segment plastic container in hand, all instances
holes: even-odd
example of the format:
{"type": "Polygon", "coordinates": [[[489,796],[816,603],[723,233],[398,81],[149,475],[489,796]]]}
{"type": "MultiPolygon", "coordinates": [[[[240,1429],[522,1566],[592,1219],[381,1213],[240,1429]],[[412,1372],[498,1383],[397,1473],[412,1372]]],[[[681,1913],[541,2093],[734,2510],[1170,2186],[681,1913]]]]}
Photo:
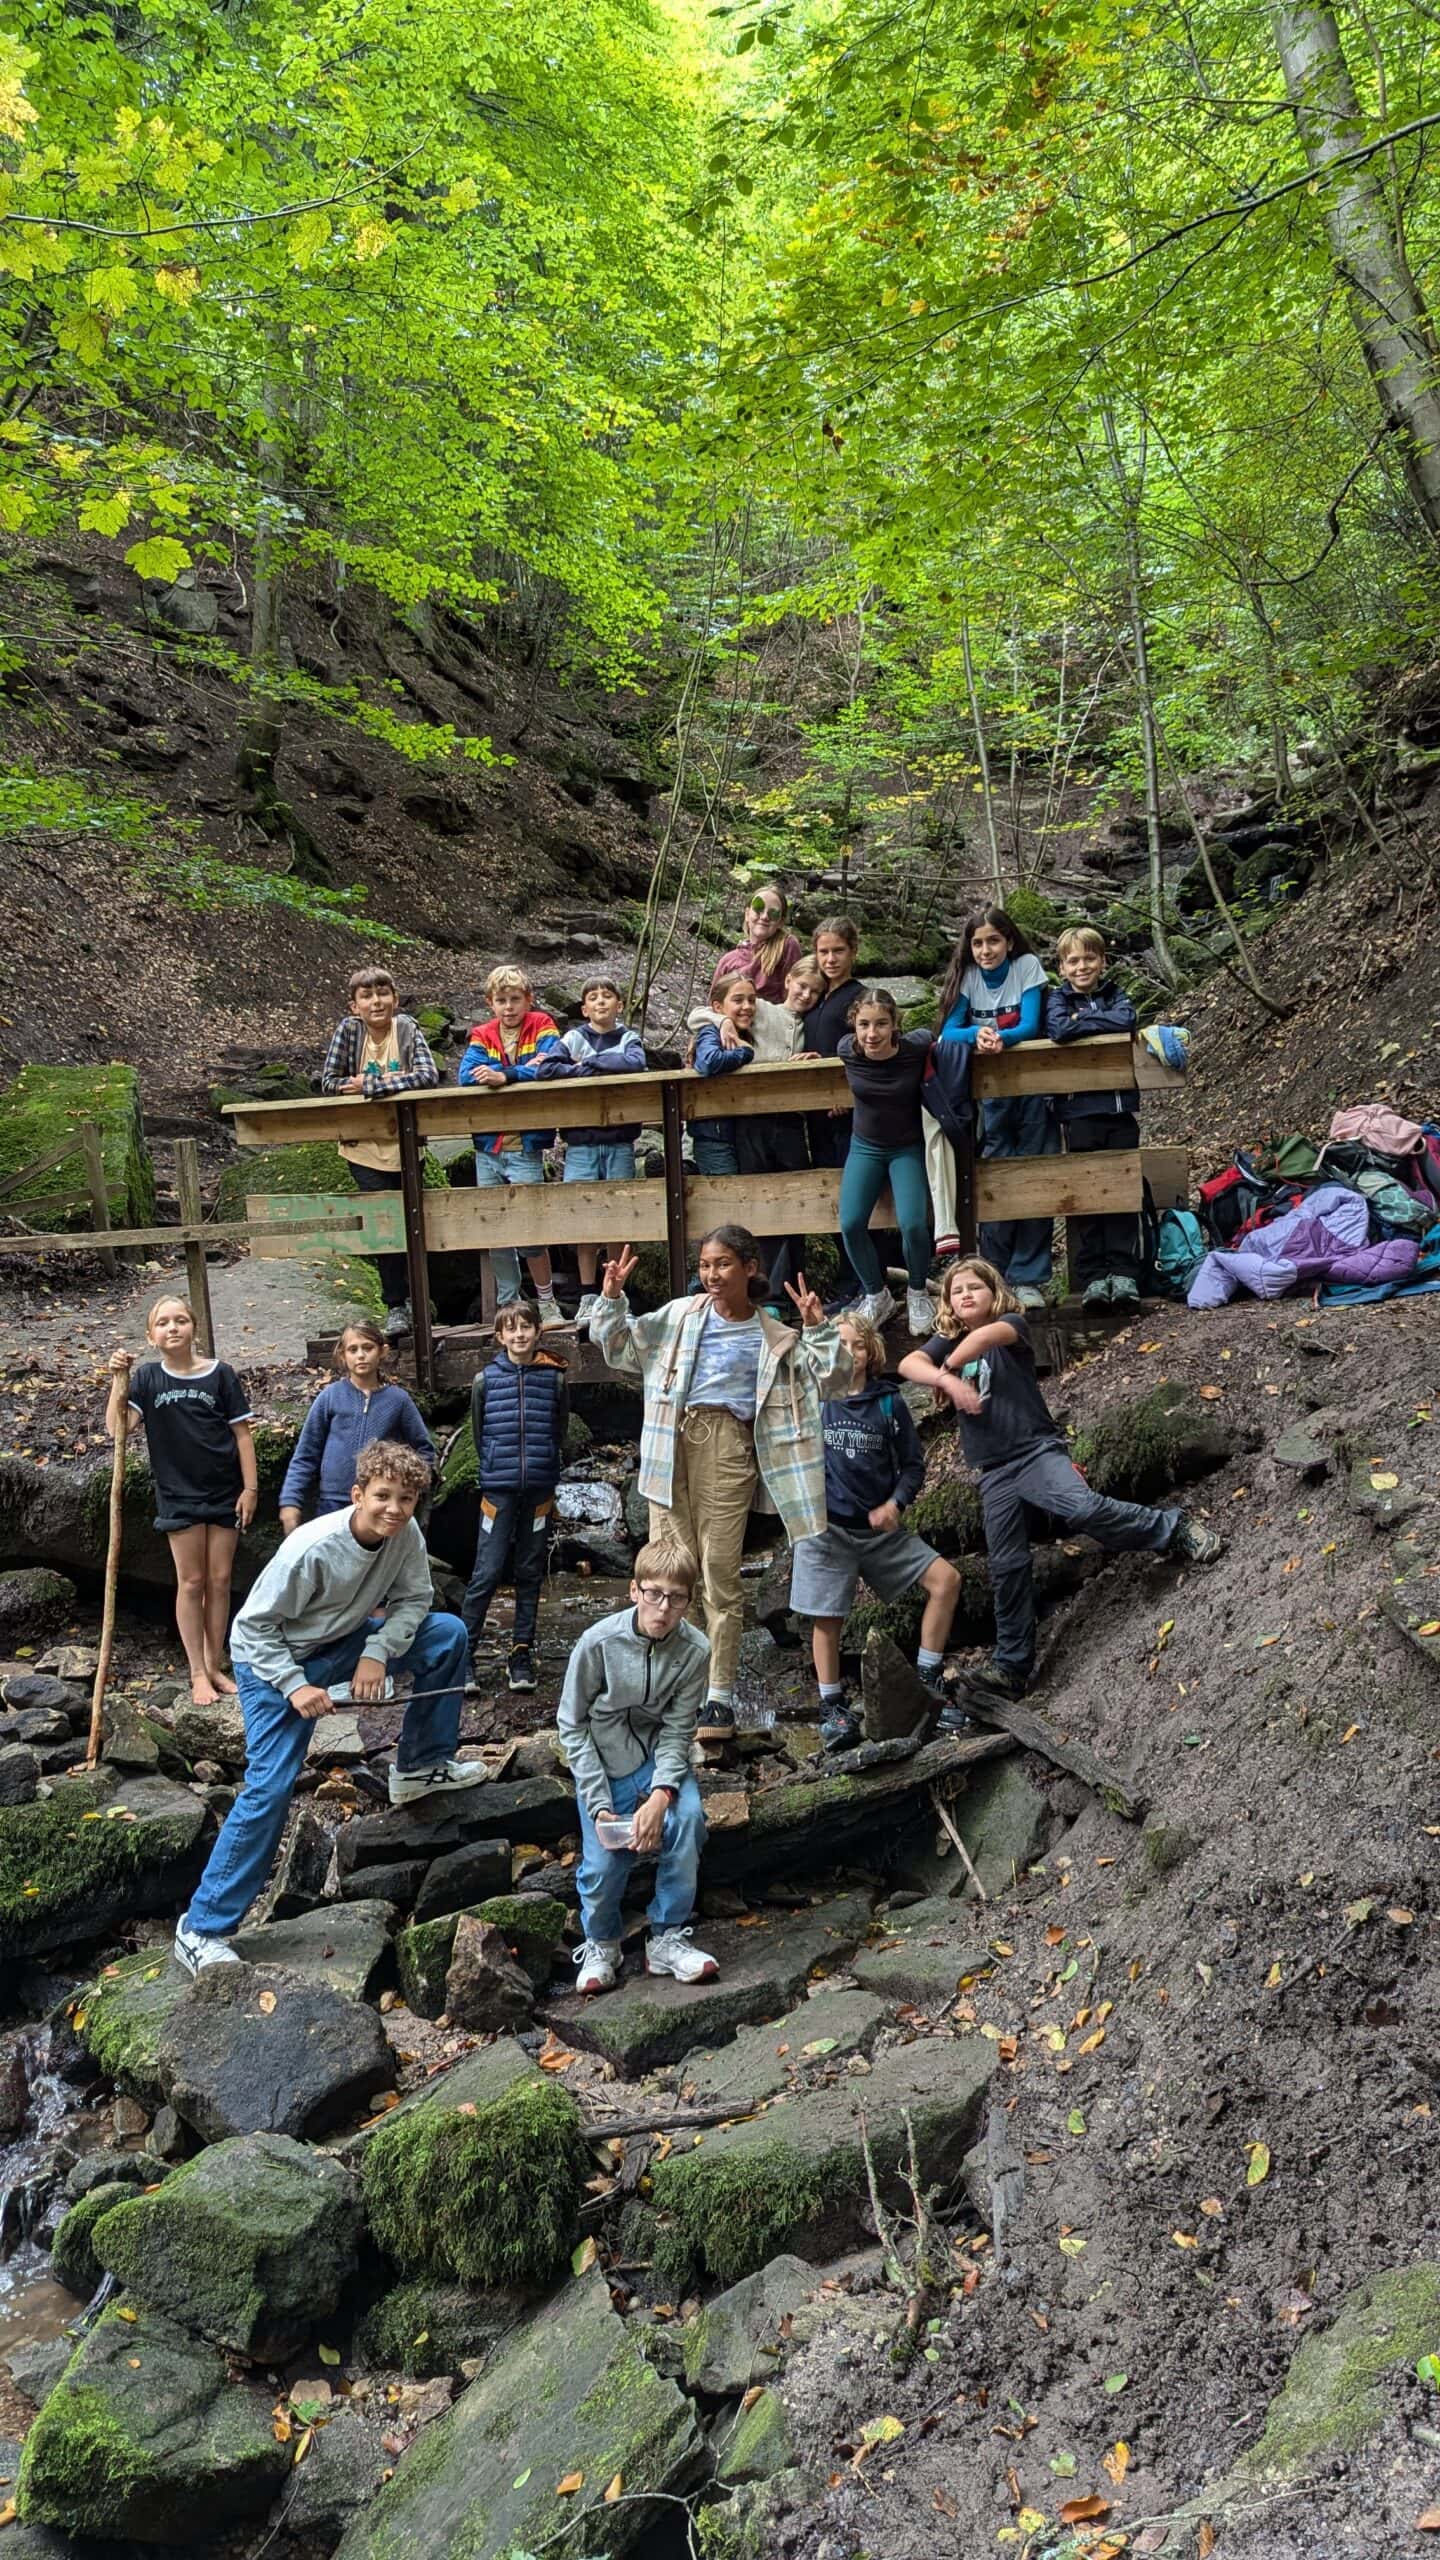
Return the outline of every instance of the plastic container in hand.
{"type": "Polygon", "coordinates": [[[633,1817],[619,1817],[612,1812],[596,1816],[596,1831],[601,1847],[610,1852],[631,1851],[634,1845],[634,1828],[633,1817]]]}

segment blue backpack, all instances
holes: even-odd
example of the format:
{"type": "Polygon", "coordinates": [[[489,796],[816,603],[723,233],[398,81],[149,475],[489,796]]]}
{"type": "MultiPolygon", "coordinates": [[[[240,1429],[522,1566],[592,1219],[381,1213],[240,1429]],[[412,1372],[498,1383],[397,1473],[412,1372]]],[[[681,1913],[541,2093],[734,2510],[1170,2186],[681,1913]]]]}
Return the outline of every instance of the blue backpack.
{"type": "Polygon", "coordinates": [[[1208,1249],[1198,1219],[1191,1211],[1168,1208],[1157,1213],[1150,1243],[1148,1278],[1156,1294],[1174,1300],[1185,1300],[1190,1284],[1208,1249]]]}

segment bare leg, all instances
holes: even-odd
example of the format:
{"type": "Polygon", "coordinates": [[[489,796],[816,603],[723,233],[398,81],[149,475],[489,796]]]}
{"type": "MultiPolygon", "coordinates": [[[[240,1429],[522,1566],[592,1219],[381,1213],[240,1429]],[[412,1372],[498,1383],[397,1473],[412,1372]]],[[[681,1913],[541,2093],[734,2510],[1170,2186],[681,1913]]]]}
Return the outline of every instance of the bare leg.
{"type": "Polygon", "coordinates": [[[822,1686],[835,1687],[841,1683],[841,1634],[844,1621],[839,1618],[817,1618],[812,1623],[812,1657],[817,1680],[822,1686]]]}
{"type": "Polygon", "coordinates": [[[600,1249],[594,1245],[581,1244],[576,1247],[579,1277],[583,1291],[593,1291],[597,1284],[600,1249]]]}
{"type": "Polygon", "coordinates": [[[525,1257],[529,1273],[539,1295],[551,1295],[553,1286],[551,1262],[549,1252],[545,1250],[534,1253],[527,1253],[525,1257]]]}
{"type": "Polygon", "coordinates": [[[239,1531],[222,1525],[208,1525],[205,1561],[206,1586],[204,1620],[206,1673],[211,1684],[220,1694],[236,1695],[236,1682],[220,1670],[229,1614],[232,1568],[239,1531]]]}
{"type": "Polygon", "coordinates": [[[920,1648],[929,1653],[942,1654],[945,1650],[961,1588],[961,1577],[952,1565],[938,1558],[921,1579],[921,1588],[927,1594],[920,1632],[920,1648]]]}
{"type": "Polygon", "coordinates": [[[185,1530],[166,1533],[177,1575],[176,1623],[188,1665],[193,1703],[204,1706],[217,1704],[220,1693],[209,1674],[206,1659],[206,1548],[209,1531],[203,1523],[185,1530]]]}

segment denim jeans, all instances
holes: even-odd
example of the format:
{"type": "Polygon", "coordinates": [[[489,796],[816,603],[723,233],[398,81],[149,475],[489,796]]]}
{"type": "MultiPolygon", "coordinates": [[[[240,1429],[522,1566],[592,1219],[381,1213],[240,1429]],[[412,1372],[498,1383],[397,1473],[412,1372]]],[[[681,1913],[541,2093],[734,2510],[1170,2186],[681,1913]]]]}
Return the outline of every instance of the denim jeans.
{"type": "MultiPolygon", "coordinates": [[[[315,1725],[241,1661],[234,1667],[246,1731],[246,1766],[243,1788],[224,1823],[190,1906],[189,1923],[200,1935],[226,1935],[236,1929],[269,1876],[280,1842],[293,1792],[307,1755],[315,1725]]],[[[431,1610],[408,1650],[388,1663],[390,1674],[411,1673],[418,1690],[443,1692],[407,1705],[396,1753],[397,1767],[411,1773],[451,1756],[458,1740],[468,1646],[463,1623],[451,1614],[431,1610]]],[[[374,1618],[301,1663],[307,1683],[322,1687],[350,1679],[380,1621],[374,1618]]]]}
{"type": "Polygon", "coordinates": [[[697,1121],[690,1123],[695,1170],[699,1176],[720,1177],[736,1174],[740,1169],[735,1145],[733,1120],[697,1121]]]}
{"type": "Polygon", "coordinates": [[[635,1144],[630,1139],[596,1142],[566,1142],[563,1177],[567,1181],[628,1181],[636,1178],[635,1144]]]}
{"type": "MultiPolygon", "coordinates": [[[[497,1155],[486,1152],[477,1146],[475,1153],[476,1184],[479,1189],[508,1186],[531,1187],[544,1184],[543,1157],[513,1150],[497,1155]]],[[[522,1296],[518,1254],[512,1248],[492,1248],[491,1257],[498,1306],[515,1303],[522,1296]]]]}
{"type": "Polygon", "coordinates": [[[503,1490],[483,1497],[475,1561],[461,1613],[472,1650],[483,1630],[490,1600],[509,1569],[515,1594],[513,1642],[517,1644],[533,1644],[554,1509],[554,1494],[503,1490]]]}
{"type": "MultiPolygon", "coordinates": [[[[1047,1097],[1017,1096],[984,1102],[981,1125],[981,1154],[987,1158],[1046,1156],[1060,1152],[1059,1132],[1047,1097]]],[[[1043,1288],[1052,1275],[1054,1217],[982,1223],[979,1232],[979,1250],[1014,1288],[1025,1286],[1043,1288]]]]}
{"type": "MultiPolygon", "coordinates": [[[[700,1857],[707,1836],[702,1801],[694,1775],[687,1775],[664,1823],[654,1889],[647,1916],[653,1932],[688,1926],[693,1914],[700,1857]]],[[[589,1940],[613,1943],[619,1939],[622,1898],[637,1852],[608,1851],[600,1845],[591,1815],[582,1798],[578,1801],[584,1849],[577,1879],[583,1930],[589,1940]]],[[[648,1759],[634,1774],[608,1779],[613,1811],[622,1820],[632,1814],[651,1792],[654,1784],[654,1759],[648,1759]]]]}

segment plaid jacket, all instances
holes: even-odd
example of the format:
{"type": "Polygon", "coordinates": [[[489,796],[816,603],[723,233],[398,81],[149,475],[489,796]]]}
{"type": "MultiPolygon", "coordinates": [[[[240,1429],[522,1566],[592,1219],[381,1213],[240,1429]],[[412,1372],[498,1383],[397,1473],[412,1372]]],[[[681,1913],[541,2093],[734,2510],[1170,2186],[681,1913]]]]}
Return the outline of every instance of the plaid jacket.
{"type": "MultiPolygon", "coordinates": [[[[400,1072],[372,1077],[369,1082],[382,1094],[435,1087],[440,1081],[439,1071],[419,1026],[410,1015],[398,1012],[394,1018],[394,1044],[402,1065],[400,1072]]],[[[334,1093],[359,1072],[367,1029],[357,1016],[343,1017],[332,1037],[321,1072],[321,1092],[334,1093]]]]}
{"type": "MultiPolygon", "coordinates": [[[[798,1333],[761,1311],[763,1342],[758,1373],[755,1448],[763,1494],[756,1507],[778,1512],[789,1541],[823,1533],[827,1523],[821,1399],[847,1393],[853,1375],[850,1355],[833,1321],[798,1333]]],[[[645,1394],[638,1483],[643,1496],[666,1507],[672,1499],[676,1437],[686,1406],[708,1300],[703,1295],[673,1300],[652,1314],[631,1315],[627,1299],[601,1296],[591,1319],[591,1336],[609,1367],[641,1377],[645,1394]]]]}

